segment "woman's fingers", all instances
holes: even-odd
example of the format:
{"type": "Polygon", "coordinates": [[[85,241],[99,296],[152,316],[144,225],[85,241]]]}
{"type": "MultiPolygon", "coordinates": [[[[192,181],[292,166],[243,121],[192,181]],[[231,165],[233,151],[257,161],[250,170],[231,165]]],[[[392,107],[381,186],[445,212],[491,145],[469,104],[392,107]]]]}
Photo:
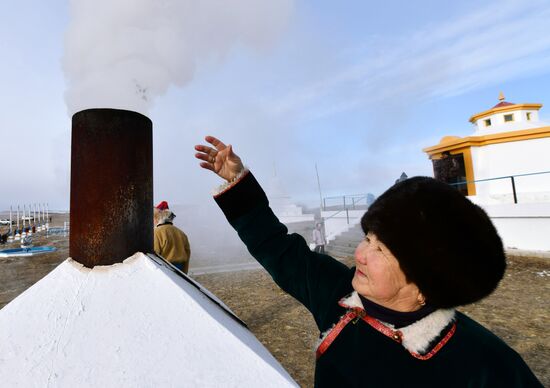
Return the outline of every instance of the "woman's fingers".
{"type": "Polygon", "coordinates": [[[212,164],[210,163],[201,162],[200,165],[202,168],[210,170],[214,172],[216,172],[212,164]]]}
{"type": "Polygon", "coordinates": [[[212,144],[218,151],[220,151],[226,148],[226,146],[223,142],[216,138],[212,136],[206,136],[205,139],[208,143],[212,144]]]}
{"type": "Polygon", "coordinates": [[[234,153],[231,145],[226,145],[218,139],[212,136],[206,136],[205,139],[207,143],[211,145],[195,145],[195,157],[203,162],[199,163],[202,168],[210,170],[226,180],[231,181],[241,171],[243,167],[241,159],[234,153]]]}
{"type": "Polygon", "coordinates": [[[195,145],[195,150],[199,151],[199,152],[195,154],[195,157],[212,163],[214,162],[217,156],[219,151],[216,150],[210,147],[201,145],[197,145],[196,147],[195,145]]]}
{"type": "Polygon", "coordinates": [[[213,161],[213,157],[208,154],[204,153],[196,153],[195,156],[198,159],[204,160],[204,161],[212,163],[213,161]]]}
{"type": "Polygon", "coordinates": [[[195,148],[195,150],[205,153],[211,156],[215,156],[218,152],[219,151],[211,147],[202,145],[196,145],[195,148]]]}

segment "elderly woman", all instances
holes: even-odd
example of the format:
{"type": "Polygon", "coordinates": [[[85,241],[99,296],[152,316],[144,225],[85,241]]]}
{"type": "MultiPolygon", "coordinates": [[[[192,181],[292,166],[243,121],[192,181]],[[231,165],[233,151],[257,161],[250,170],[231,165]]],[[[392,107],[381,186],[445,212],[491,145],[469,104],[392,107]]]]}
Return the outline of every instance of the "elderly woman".
{"type": "Polygon", "coordinates": [[[279,286],[302,303],[312,314],[321,334],[315,370],[315,387],[537,387],[541,385],[520,356],[490,331],[458,311],[454,307],[475,302],[487,296],[495,289],[505,270],[505,257],[501,240],[486,213],[450,186],[426,177],[411,178],[395,184],[375,201],[360,221],[366,237],[355,250],[356,266],[351,269],[329,256],[310,251],[304,239],[296,234],[288,235],[286,227],[279,222],[269,207],[266,196],[252,174],[247,170],[232,149],[214,137],[208,136],[205,140],[210,144],[195,146],[201,167],[211,170],[227,181],[214,198],[251,253],[265,268],[279,286]]]}

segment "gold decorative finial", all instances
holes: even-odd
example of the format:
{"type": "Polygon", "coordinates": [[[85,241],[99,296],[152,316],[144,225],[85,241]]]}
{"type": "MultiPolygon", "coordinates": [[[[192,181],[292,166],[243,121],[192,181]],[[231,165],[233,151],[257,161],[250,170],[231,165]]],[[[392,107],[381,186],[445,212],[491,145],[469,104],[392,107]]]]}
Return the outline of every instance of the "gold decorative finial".
{"type": "Polygon", "coordinates": [[[504,101],[505,99],[505,97],[502,91],[499,93],[499,95],[498,100],[500,101],[504,101]]]}

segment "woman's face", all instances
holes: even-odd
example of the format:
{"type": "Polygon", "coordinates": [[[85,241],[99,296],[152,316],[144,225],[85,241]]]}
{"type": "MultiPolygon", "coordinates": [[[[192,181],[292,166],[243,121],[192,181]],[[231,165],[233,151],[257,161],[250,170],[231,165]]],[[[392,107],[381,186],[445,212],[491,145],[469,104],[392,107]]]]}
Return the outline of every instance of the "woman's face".
{"type": "Polygon", "coordinates": [[[355,251],[356,271],[352,281],[353,288],[360,294],[366,298],[382,306],[398,311],[413,311],[420,308],[419,299],[421,296],[417,286],[413,283],[407,283],[405,275],[400,268],[398,261],[384,244],[373,234],[369,232],[365,238],[357,247],[355,251]]]}

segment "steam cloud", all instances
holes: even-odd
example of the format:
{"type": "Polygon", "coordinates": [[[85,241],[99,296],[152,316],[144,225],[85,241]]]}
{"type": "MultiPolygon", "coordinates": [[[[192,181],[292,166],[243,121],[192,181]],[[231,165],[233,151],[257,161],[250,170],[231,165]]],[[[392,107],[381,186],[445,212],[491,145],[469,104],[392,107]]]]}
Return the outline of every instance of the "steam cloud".
{"type": "Polygon", "coordinates": [[[165,93],[171,85],[182,87],[192,79],[197,66],[203,61],[221,61],[235,47],[240,45],[262,50],[270,45],[285,26],[293,10],[294,0],[261,1],[255,0],[71,0],[70,4],[71,20],[67,31],[63,64],[68,87],[65,97],[70,114],[89,108],[118,108],[147,113],[157,97],[165,93]]]}

